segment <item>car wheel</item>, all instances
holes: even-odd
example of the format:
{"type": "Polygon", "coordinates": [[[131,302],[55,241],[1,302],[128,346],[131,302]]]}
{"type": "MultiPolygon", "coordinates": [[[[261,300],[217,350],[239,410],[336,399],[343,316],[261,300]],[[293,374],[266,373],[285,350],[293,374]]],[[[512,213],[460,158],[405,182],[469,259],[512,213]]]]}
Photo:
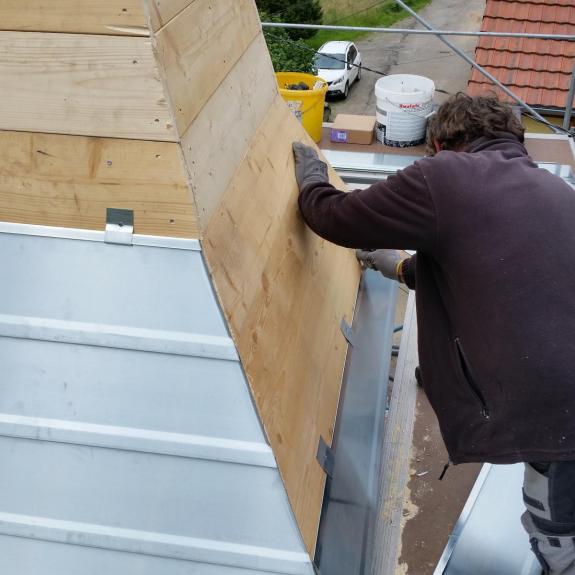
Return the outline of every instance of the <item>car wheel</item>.
{"type": "Polygon", "coordinates": [[[358,67],[358,72],[356,81],[359,82],[361,80],[362,74],[362,67],[361,63],[358,67]]]}
{"type": "Polygon", "coordinates": [[[347,99],[349,95],[349,82],[346,82],[346,83],[343,94],[343,99],[347,99]]]}

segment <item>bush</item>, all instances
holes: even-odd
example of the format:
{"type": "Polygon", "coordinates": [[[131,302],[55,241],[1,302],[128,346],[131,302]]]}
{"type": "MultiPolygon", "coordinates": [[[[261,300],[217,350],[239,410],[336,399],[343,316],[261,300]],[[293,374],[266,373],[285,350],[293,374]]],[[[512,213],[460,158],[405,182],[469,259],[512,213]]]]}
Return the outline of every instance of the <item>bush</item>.
{"type": "Polygon", "coordinates": [[[292,40],[285,29],[276,28],[264,29],[264,34],[275,72],[287,71],[294,72],[314,73],[314,52],[301,39],[297,40],[292,40]]]}
{"type": "MultiPolygon", "coordinates": [[[[323,19],[323,12],[319,0],[287,0],[255,0],[263,20],[263,15],[267,14],[276,21],[291,23],[321,24],[323,19]]],[[[293,39],[310,38],[316,34],[316,30],[288,30],[289,37],[293,39]]]]}

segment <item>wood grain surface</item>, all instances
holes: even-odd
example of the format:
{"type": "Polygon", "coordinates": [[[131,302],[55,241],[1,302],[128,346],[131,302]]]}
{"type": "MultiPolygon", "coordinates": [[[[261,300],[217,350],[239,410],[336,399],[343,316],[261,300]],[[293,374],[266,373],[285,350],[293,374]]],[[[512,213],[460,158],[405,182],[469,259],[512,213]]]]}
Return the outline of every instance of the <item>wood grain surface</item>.
{"type": "MultiPolygon", "coordinates": [[[[294,140],[311,141],[289,111],[285,103],[277,97],[206,230],[204,248],[215,286],[240,353],[265,430],[273,447],[290,500],[307,547],[311,554],[315,548],[326,475],[315,459],[320,436],[331,444],[347,347],[347,343],[340,330],[340,320],[345,317],[351,324],[359,281],[359,267],[353,253],[323,241],[306,227],[297,208],[297,189],[291,145],[294,140]]],[[[343,183],[332,173],[333,182],[343,188],[343,183]]]]}
{"type": "Polygon", "coordinates": [[[128,37],[24,32],[0,32],[0,129],[164,141],[176,141],[177,137],[149,39],[128,37]]]}
{"type": "Polygon", "coordinates": [[[135,213],[135,233],[194,238],[198,235],[196,212],[189,191],[178,144],[172,143],[148,142],[0,131],[0,221],[104,230],[107,207],[133,209],[135,213]]]}

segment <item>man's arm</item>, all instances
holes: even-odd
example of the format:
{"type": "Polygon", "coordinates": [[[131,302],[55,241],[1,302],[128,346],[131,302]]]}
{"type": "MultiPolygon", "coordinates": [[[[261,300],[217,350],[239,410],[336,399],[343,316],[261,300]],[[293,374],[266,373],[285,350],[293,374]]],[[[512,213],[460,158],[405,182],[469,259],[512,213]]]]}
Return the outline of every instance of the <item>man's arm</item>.
{"type": "Polygon", "coordinates": [[[405,284],[411,289],[415,289],[416,281],[415,274],[417,255],[407,258],[402,258],[397,250],[390,249],[370,250],[357,250],[356,255],[362,266],[380,272],[383,276],[400,282],[405,284]]]}
{"type": "Polygon", "coordinates": [[[315,150],[306,147],[306,156],[301,164],[296,150],[296,174],[299,166],[298,182],[300,186],[299,206],[304,219],[311,229],[325,239],[342,246],[351,248],[374,249],[384,248],[407,249],[430,252],[434,250],[436,237],[436,217],[433,201],[420,167],[416,164],[366,189],[348,193],[337,190],[327,180],[327,170],[324,178],[318,175],[318,166],[323,163],[316,157],[310,157],[311,151],[315,154],[315,150]]]}

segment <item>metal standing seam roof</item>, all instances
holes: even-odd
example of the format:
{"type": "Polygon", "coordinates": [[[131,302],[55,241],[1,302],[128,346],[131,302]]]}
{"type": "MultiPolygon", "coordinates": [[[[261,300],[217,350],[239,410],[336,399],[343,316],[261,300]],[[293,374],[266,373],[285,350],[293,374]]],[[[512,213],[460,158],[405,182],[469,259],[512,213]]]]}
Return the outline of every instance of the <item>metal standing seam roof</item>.
{"type": "MultiPolygon", "coordinates": [[[[480,37],[474,59],[531,106],[565,108],[568,90],[575,62],[575,42],[551,40],[480,37]]],[[[491,32],[517,32],[558,34],[575,34],[575,3],[571,0],[487,0],[481,31],[491,32]]],[[[511,100],[495,87],[477,70],[473,70],[468,86],[468,91],[472,96],[494,91],[505,100],[511,100]]]]}
{"type": "Polygon", "coordinates": [[[311,575],[314,571],[298,530],[272,451],[265,438],[233,342],[228,333],[197,241],[134,235],[131,245],[110,244],[105,233],[0,223],[0,462],[0,573],[18,575],[49,574],[106,575],[311,575]]]}

